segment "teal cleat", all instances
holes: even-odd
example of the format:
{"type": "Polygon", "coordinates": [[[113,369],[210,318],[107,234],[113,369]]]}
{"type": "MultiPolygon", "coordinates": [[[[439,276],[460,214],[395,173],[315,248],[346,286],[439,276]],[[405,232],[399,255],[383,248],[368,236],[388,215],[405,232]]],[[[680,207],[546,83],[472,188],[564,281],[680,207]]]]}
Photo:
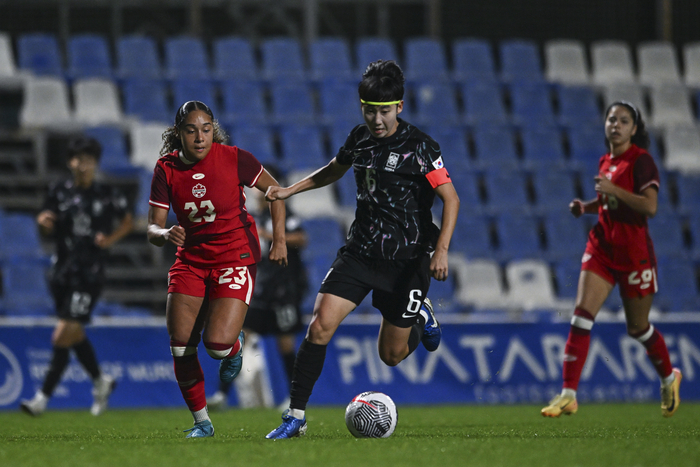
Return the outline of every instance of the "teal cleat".
{"type": "Polygon", "coordinates": [[[230,358],[221,359],[219,367],[219,372],[220,380],[225,383],[231,383],[238,375],[242,368],[242,353],[244,342],[244,333],[242,330],[239,335],[240,348],[236,355],[230,358]]]}
{"type": "Polygon", "coordinates": [[[288,409],[282,414],[283,423],[277,428],[271,432],[266,437],[266,439],[286,439],[300,436],[305,434],[307,430],[307,425],[305,417],[302,419],[295,418],[288,414],[288,409]]]}
{"type": "Polygon", "coordinates": [[[191,428],[183,431],[184,432],[189,432],[185,438],[196,438],[213,437],[215,430],[210,420],[206,420],[201,422],[197,423],[191,428]]]}
{"type": "Polygon", "coordinates": [[[426,297],[422,307],[423,310],[427,311],[428,318],[425,324],[424,332],[421,341],[426,350],[430,352],[436,351],[441,341],[442,333],[441,328],[435,317],[431,300],[426,297]]]}

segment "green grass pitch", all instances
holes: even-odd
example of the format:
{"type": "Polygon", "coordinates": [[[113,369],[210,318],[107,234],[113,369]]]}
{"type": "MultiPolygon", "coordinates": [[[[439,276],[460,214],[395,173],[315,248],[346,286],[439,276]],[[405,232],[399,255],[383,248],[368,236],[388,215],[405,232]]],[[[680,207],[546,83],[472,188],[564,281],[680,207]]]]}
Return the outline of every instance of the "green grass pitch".
{"type": "Polygon", "coordinates": [[[540,417],[539,406],[400,406],[397,430],[390,439],[354,439],[344,426],[344,407],[311,407],[307,414],[309,429],[306,437],[276,441],[265,440],[264,435],[280,423],[280,414],[277,410],[263,409],[231,410],[211,414],[216,431],[215,438],[186,440],[182,431],[192,425],[190,413],[185,409],[151,410],[111,410],[99,417],[92,417],[88,411],[49,411],[35,419],[19,412],[0,412],[0,466],[106,466],[185,467],[228,466],[232,467],[271,466],[289,467],[378,466],[450,467],[455,466],[563,466],[567,467],[588,466],[700,466],[700,403],[683,403],[673,419],[662,418],[658,404],[582,404],[577,415],[551,419],[540,417]]]}

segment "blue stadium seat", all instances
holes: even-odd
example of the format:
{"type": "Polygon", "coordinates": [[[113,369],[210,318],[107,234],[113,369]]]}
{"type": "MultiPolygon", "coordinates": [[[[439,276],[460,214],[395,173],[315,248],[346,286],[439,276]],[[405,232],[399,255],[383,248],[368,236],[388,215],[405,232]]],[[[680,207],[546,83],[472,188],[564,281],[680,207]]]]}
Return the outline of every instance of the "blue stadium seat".
{"type": "Polygon", "coordinates": [[[481,199],[479,177],[476,172],[460,172],[460,179],[454,185],[456,191],[460,199],[460,211],[467,213],[481,213],[483,210],[483,204],[481,199]]]}
{"type": "Polygon", "coordinates": [[[62,77],[64,73],[63,62],[63,58],[59,48],[58,41],[55,35],[42,33],[30,33],[26,34],[20,34],[17,41],[18,64],[20,69],[31,72],[36,75],[52,75],[62,77]]]}
{"type": "Polygon", "coordinates": [[[469,259],[478,258],[492,258],[494,255],[494,249],[491,240],[491,228],[488,220],[485,216],[468,214],[467,216],[463,214],[458,217],[457,222],[450,246],[450,250],[463,254],[469,259]]]}
{"type": "Polygon", "coordinates": [[[172,80],[181,79],[193,79],[206,80],[211,78],[211,74],[208,51],[202,39],[188,36],[181,35],[169,37],[164,40],[165,62],[165,74],[167,78],[172,80]]]}
{"type": "Polygon", "coordinates": [[[543,252],[541,246],[538,222],[536,218],[532,216],[523,214],[517,211],[503,211],[495,217],[495,222],[498,241],[498,248],[497,255],[503,261],[509,261],[514,259],[535,258],[540,258],[543,252]]]}
{"type": "Polygon", "coordinates": [[[494,168],[514,169],[518,167],[519,163],[516,147],[515,137],[511,128],[506,126],[481,126],[474,128],[472,135],[474,139],[476,163],[478,167],[489,169],[494,168]]]}
{"type": "Polygon", "coordinates": [[[464,104],[464,122],[468,125],[478,125],[483,124],[494,125],[504,125],[508,123],[509,119],[505,106],[501,89],[498,84],[489,82],[469,82],[461,86],[462,97],[464,104]]]}
{"type": "Polygon", "coordinates": [[[568,213],[568,205],[573,199],[578,197],[576,189],[576,184],[572,172],[564,168],[550,167],[544,166],[532,173],[532,185],[534,189],[536,201],[536,206],[543,211],[552,211],[561,212],[563,215],[568,213]]]}
{"type": "Polygon", "coordinates": [[[691,238],[691,256],[696,260],[700,260],[700,212],[696,211],[688,217],[688,226],[691,238]]]}
{"type": "Polygon", "coordinates": [[[278,82],[302,81],[307,79],[306,67],[303,56],[301,44],[297,39],[289,37],[275,37],[262,40],[260,47],[262,58],[262,78],[269,81],[278,82]]]}
{"type": "Polygon", "coordinates": [[[573,300],[576,298],[581,267],[581,257],[584,245],[581,246],[580,254],[563,257],[554,262],[553,269],[557,291],[557,298],[573,300]]]}
{"type": "Polygon", "coordinates": [[[655,253],[660,256],[673,257],[687,257],[688,253],[683,236],[683,226],[680,218],[674,213],[666,211],[658,211],[656,216],[648,220],[649,231],[654,247],[655,253]]]}
{"type": "Polygon", "coordinates": [[[220,89],[222,97],[223,111],[220,118],[222,122],[235,125],[240,124],[263,123],[268,121],[268,112],[265,104],[263,87],[257,82],[242,80],[226,80],[220,84],[220,89]]]}
{"type": "Polygon", "coordinates": [[[591,190],[593,185],[593,177],[597,175],[598,171],[598,163],[601,156],[607,152],[605,144],[605,137],[602,125],[591,127],[571,127],[566,130],[569,143],[570,156],[569,166],[579,172],[581,181],[584,188],[584,193],[588,193],[589,185],[591,190]]]}
{"type": "Polygon", "coordinates": [[[274,122],[278,124],[289,123],[312,123],[315,118],[315,112],[311,88],[307,85],[298,81],[297,83],[275,83],[271,86],[272,108],[272,118],[274,122]]]}
{"type": "Polygon", "coordinates": [[[12,256],[26,258],[45,259],[47,256],[42,248],[37,225],[33,215],[24,213],[9,213],[2,216],[2,226],[0,242],[0,259],[6,259],[12,256]]]}
{"type": "Polygon", "coordinates": [[[582,125],[589,126],[601,125],[603,119],[602,110],[599,108],[598,99],[593,88],[588,86],[559,86],[555,88],[559,108],[558,117],[559,123],[565,126],[578,126],[582,125]]]}
{"type": "Polygon", "coordinates": [[[319,97],[319,101],[322,119],[323,123],[332,127],[336,125],[347,126],[347,130],[363,122],[357,85],[345,82],[329,81],[325,81],[320,84],[319,97]]]}
{"type": "Polygon", "coordinates": [[[486,190],[487,201],[486,205],[489,211],[494,212],[498,212],[512,210],[525,211],[530,207],[529,198],[526,186],[526,180],[524,174],[519,171],[503,168],[487,171],[484,175],[484,183],[486,190]]]}
{"type": "Polygon", "coordinates": [[[511,101],[513,120],[515,124],[523,126],[552,126],[556,124],[550,92],[550,88],[544,83],[516,82],[509,86],[511,101]]]}
{"type": "Polygon", "coordinates": [[[342,206],[351,207],[357,206],[356,205],[357,185],[356,184],[353,170],[349,169],[335,184],[338,195],[339,202],[342,206]]]}
{"type": "Polygon", "coordinates": [[[72,79],[96,77],[112,79],[113,75],[112,57],[109,49],[109,45],[106,38],[100,35],[94,34],[79,34],[69,38],[67,44],[67,76],[72,79]]]}
{"type": "MultiPolygon", "coordinates": [[[[337,250],[345,244],[346,233],[345,228],[337,219],[330,217],[317,217],[302,220],[302,226],[307,236],[307,247],[303,249],[302,257],[307,261],[315,257],[322,256],[326,258],[331,258],[331,262],[329,262],[325,265],[326,271],[330,266],[333,258],[335,257],[337,250]]],[[[321,285],[319,280],[317,285],[321,285]]]]}
{"type": "Polygon", "coordinates": [[[350,53],[350,47],[346,39],[338,37],[323,37],[317,39],[309,44],[309,52],[311,79],[318,82],[330,80],[337,81],[356,81],[357,77],[350,53]]]}
{"type": "Polygon", "coordinates": [[[140,35],[129,35],[119,37],[116,42],[117,66],[116,76],[120,79],[161,79],[163,73],[156,40],[151,37],[140,35]]]}
{"type": "Polygon", "coordinates": [[[282,158],[283,167],[287,170],[292,170],[315,169],[327,163],[328,159],[324,150],[323,143],[323,136],[319,128],[313,125],[289,125],[282,127],[279,133],[281,146],[282,158]]]}
{"type": "MultiPolygon", "coordinates": [[[[135,200],[134,201],[134,216],[138,219],[147,219],[149,204],[150,192],[153,175],[153,170],[149,170],[144,168],[140,168],[137,174],[138,186],[138,192],[135,200]]],[[[169,213],[173,213],[171,209],[169,213]]]]}
{"type": "Polygon", "coordinates": [[[85,134],[98,140],[102,147],[102,155],[100,161],[100,170],[106,173],[117,176],[136,176],[140,169],[130,163],[126,140],[125,136],[120,128],[105,126],[86,128],[84,131],[85,134]]]}
{"type": "Polygon", "coordinates": [[[548,259],[556,261],[560,259],[574,256],[579,261],[587,240],[587,232],[585,224],[581,219],[574,218],[566,209],[561,209],[556,211],[551,211],[543,216],[543,224],[546,240],[546,251],[548,259]]]}
{"type": "Polygon", "coordinates": [[[172,86],[173,106],[171,115],[175,115],[179,107],[186,102],[194,100],[203,102],[209,106],[213,113],[215,118],[219,119],[219,106],[216,99],[215,89],[213,83],[209,80],[202,80],[194,78],[177,79],[173,81],[172,86]]]}
{"type": "Polygon", "coordinates": [[[213,50],[213,77],[219,81],[244,80],[256,80],[260,77],[253,47],[248,39],[237,36],[216,37],[212,42],[213,50]]]}
{"type": "Polygon", "coordinates": [[[445,281],[440,281],[433,279],[430,282],[430,287],[428,293],[428,297],[432,302],[435,312],[440,313],[448,313],[455,310],[455,282],[454,275],[450,274],[445,281]]]}
{"type": "Polygon", "coordinates": [[[430,127],[426,128],[426,132],[439,144],[446,167],[451,174],[454,171],[462,172],[474,170],[474,164],[472,162],[465,129],[459,126],[445,126],[430,127]]]}
{"type": "Polygon", "coordinates": [[[676,187],[678,198],[678,211],[684,213],[695,213],[700,212],[700,176],[688,174],[678,173],[676,176],[676,187]]]}
{"type": "Polygon", "coordinates": [[[365,37],[358,40],[355,45],[356,63],[360,76],[370,63],[380,59],[385,60],[394,60],[399,61],[399,57],[394,43],[389,38],[371,37],[365,37]]]}
{"type": "Polygon", "coordinates": [[[442,41],[438,39],[427,37],[415,37],[404,40],[404,70],[407,81],[419,81],[423,82],[428,81],[432,82],[441,81],[446,81],[449,77],[447,62],[445,51],[442,41]]]}
{"type": "Polygon", "coordinates": [[[163,82],[158,80],[130,79],[125,82],[122,87],[122,91],[124,102],[124,113],[128,115],[137,117],[144,121],[148,121],[165,122],[169,123],[174,120],[174,115],[171,111],[167,98],[166,88],[163,82]]]}
{"type": "Polygon", "coordinates": [[[427,81],[414,84],[409,87],[412,91],[416,107],[416,111],[414,114],[415,123],[421,125],[452,125],[460,121],[460,116],[457,104],[457,98],[455,90],[452,84],[445,82],[427,81]]]}
{"type": "Polygon", "coordinates": [[[565,157],[562,134],[557,127],[539,126],[525,126],[521,132],[521,138],[523,153],[523,160],[526,167],[531,168],[560,168],[565,167],[569,164],[565,157]]]}
{"type": "Polygon", "coordinates": [[[658,258],[657,270],[659,290],[653,301],[664,311],[697,311],[700,303],[700,291],[698,288],[698,282],[697,269],[691,260],[685,258],[673,257],[671,258],[662,256],[658,258]]]}
{"type": "Polygon", "coordinates": [[[3,293],[2,306],[8,316],[46,316],[54,313],[54,305],[46,279],[47,261],[24,257],[15,256],[2,263],[2,271],[3,293]]]}
{"type": "Polygon", "coordinates": [[[544,81],[539,50],[537,44],[533,41],[520,39],[504,40],[499,45],[501,72],[501,79],[505,82],[511,83],[519,81],[538,82],[544,81]]]}
{"type": "Polygon", "coordinates": [[[490,82],[495,83],[497,80],[495,68],[493,50],[491,45],[486,39],[470,38],[461,38],[453,41],[452,49],[453,77],[454,81],[462,83],[471,82],[490,82]]]}
{"type": "Polygon", "coordinates": [[[232,133],[231,144],[250,152],[263,164],[270,164],[278,165],[279,161],[275,154],[274,139],[273,132],[267,127],[263,125],[255,125],[245,126],[241,125],[235,127],[232,133]]]}

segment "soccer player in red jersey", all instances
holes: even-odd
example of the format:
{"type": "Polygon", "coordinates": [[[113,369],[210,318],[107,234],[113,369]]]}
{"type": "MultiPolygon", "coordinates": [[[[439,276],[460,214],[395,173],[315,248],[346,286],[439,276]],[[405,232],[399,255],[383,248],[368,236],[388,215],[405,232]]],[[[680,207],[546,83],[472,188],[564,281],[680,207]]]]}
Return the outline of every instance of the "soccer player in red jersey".
{"type": "MultiPolygon", "coordinates": [[[[254,288],[257,261],[261,258],[260,244],[254,220],[246,210],[244,186],[254,187],[264,192],[278,183],[252,154],[237,147],[224,145],[225,137],[207,104],[197,101],[188,101],[180,107],[175,118],[175,124],[163,133],[164,144],[154,170],[149,205],[147,237],[152,244],[162,247],[167,241],[177,246],[176,260],[169,272],[166,318],[176,378],[184,398],[195,419],[187,437],[213,437],[214,430],[207,412],[203,373],[197,355],[197,347],[201,338],[209,355],[220,361],[219,375],[222,382],[231,381],[239,374],[242,364],[243,334],[241,330],[254,288]],[[178,225],[165,228],[169,208],[176,214],[178,225]],[[202,308],[205,296],[209,298],[208,307],[202,308]]],[[[270,202],[273,234],[269,257],[275,264],[287,265],[287,252],[285,238],[285,204],[281,201],[270,202]]]]}
{"type": "Polygon", "coordinates": [[[670,418],[679,406],[679,387],[682,375],[679,369],[672,368],[666,344],[662,335],[648,320],[654,294],[657,290],[656,260],[646,218],[656,215],[658,203],[659,173],[654,161],[647,151],[649,139],[642,116],[633,104],[620,100],[609,106],[605,114],[605,134],[610,151],[600,158],[598,176],[594,178],[597,198],[586,202],[576,199],[568,205],[575,218],[585,213],[598,213],[598,222],[590,232],[583,257],[574,314],[565,349],[563,368],[563,390],[540,412],[547,417],[558,417],[562,414],[574,414],[577,410],[576,392],[589,347],[591,330],[596,316],[615,284],[619,285],[625,314],[628,334],[640,342],[644,347],[661,380],[662,415],[670,418]]]}

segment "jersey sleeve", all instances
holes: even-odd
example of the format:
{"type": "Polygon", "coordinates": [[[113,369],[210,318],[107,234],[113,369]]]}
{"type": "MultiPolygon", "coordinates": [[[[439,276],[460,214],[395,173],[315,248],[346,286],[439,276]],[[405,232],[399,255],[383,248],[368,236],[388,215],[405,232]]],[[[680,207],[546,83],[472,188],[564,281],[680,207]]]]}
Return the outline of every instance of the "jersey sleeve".
{"type": "Polygon", "coordinates": [[[342,165],[352,165],[353,159],[353,149],[355,146],[356,137],[355,136],[358,127],[355,127],[348,135],[344,144],[338,151],[335,157],[336,161],[337,162],[342,165]]]}
{"type": "Polygon", "coordinates": [[[166,210],[170,208],[170,202],[169,193],[166,174],[161,164],[159,162],[155,167],[151,185],[151,192],[149,200],[149,204],[166,210]]]}
{"type": "Polygon", "coordinates": [[[640,193],[650,187],[654,187],[659,191],[659,171],[652,157],[646,153],[642,153],[635,162],[634,167],[634,188],[636,193],[640,193]]]}
{"type": "Polygon", "coordinates": [[[451,179],[444,165],[439,144],[430,137],[426,137],[424,141],[419,145],[418,156],[422,161],[422,167],[427,171],[425,175],[433,188],[446,183],[451,183],[451,179]]]}
{"type": "Polygon", "coordinates": [[[238,148],[238,165],[239,179],[244,186],[254,187],[263,171],[263,167],[262,165],[253,154],[245,150],[238,148]]]}
{"type": "Polygon", "coordinates": [[[57,194],[58,188],[58,184],[52,183],[49,187],[42,207],[42,211],[47,210],[56,213],[58,212],[58,198],[57,194]]]}

